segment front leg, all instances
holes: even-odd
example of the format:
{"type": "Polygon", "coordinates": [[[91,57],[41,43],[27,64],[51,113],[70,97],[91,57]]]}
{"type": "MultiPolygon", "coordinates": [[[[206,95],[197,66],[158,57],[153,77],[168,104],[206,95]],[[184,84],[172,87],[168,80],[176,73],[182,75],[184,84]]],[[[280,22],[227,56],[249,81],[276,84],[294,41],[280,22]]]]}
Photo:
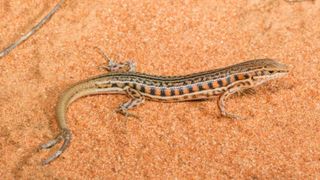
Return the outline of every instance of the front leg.
{"type": "Polygon", "coordinates": [[[233,119],[237,120],[244,119],[239,116],[235,114],[228,112],[225,107],[225,102],[229,96],[235,93],[240,93],[246,91],[244,90],[249,90],[251,87],[252,89],[250,81],[249,83],[238,82],[233,85],[229,87],[228,88],[224,93],[220,95],[218,102],[218,106],[223,117],[224,116],[233,119]]]}
{"type": "Polygon", "coordinates": [[[100,68],[104,69],[110,72],[136,72],[136,64],[131,60],[127,61],[123,63],[118,63],[107,56],[100,48],[96,47],[101,55],[102,55],[107,62],[107,65],[103,66],[100,66],[100,68]]]}
{"type": "Polygon", "coordinates": [[[225,107],[225,103],[226,99],[232,94],[228,91],[224,92],[219,98],[218,102],[218,106],[220,110],[222,116],[237,120],[242,119],[241,117],[235,114],[228,112],[225,107]]]}

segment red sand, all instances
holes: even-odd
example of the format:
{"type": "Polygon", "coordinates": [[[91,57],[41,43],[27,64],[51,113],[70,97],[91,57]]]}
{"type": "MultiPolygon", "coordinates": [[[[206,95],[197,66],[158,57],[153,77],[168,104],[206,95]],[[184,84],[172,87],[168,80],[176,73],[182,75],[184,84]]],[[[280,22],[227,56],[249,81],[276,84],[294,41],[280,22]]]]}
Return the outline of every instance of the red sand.
{"type": "MultiPolygon", "coordinates": [[[[67,1],[63,6],[43,28],[4,58],[0,59],[0,154],[0,174],[2,178],[69,178],[78,179],[98,177],[147,178],[252,178],[257,179],[277,178],[320,179],[320,31],[320,1],[308,1],[296,3],[289,3],[282,0],[258,1],[237,1],[237,3],[218,1],[159,1],[101,1],[67,1]],[[106,62],[93,46],[100,47],[113,58],[119,61],[134,59],[138,65],[138,71],[147,73],[163,75],[179,75],[221,67],[251,59],[269,57],[289,65],[291,69],[289,76],[259,87],[254,95],[237,96],[231,99],[227,103],[230,110],[248,118],[243,121],[235,121],[225,118],[221,118],[215,101],[184,103],[169,103],[148,102],[133,111],[141,119],[126,118],[113,112],[118,105],[127,100],[125,96],[96,96],[81,99],[72,105],[68,114],[70,127],[74,136],[71,146],[59,159],[47,166],[41,166],[41,159],[48,157],[54,150],[37,152],[38,145],[47,141],[58,133],[54,110],[59,94],[73,83],[104,72],[96,68],[106,62]]],[[[37,0],[2,0],[0,4],[0,50],[27,31],[53,7],[56,2],[37,0]]]]}

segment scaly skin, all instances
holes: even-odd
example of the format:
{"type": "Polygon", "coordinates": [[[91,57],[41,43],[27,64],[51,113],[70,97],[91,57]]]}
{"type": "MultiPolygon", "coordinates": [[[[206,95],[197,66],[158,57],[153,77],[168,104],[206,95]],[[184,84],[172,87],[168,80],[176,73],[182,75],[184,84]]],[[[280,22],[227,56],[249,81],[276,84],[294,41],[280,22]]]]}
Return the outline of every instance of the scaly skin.
{"type": "Polygon", "coordinates": [[[75,100],[85,96],[98,94],[113,93],[125,94],[129,96],[130,100],[119,107],[118,112],[127,116],[131,115],[128,110],[143,103],[145,100],[152,100],[168,102],[189,101],[203,99],[209,99],[215,96],[219,96],[218,106],[222,115],[234,119],[238,119],[241,117],[228,112],[225,107],[225,99],[232,94],[253,88],[272,79],[279,78],[287,74],[288,70],[287,66],[270,59],[256,59],[226,67],[208,71],[181,76],[157,76],[135,72],[135,65],[131,62],[122,63],[118,64],[110,60],[108,66],[103,67],[111,72],[80,82],[72,86],[63,93],[59,99],[56,111],[57,121],[61,132],[56,138],[41,146],[41,148],[47,149],[52,147],[62,140],[63,144],[53,155],[42,163],[47,164],[59,157],[69,145],[71,140],[71,133],[66,122],[66,113],[69,105],[75,100]]]}

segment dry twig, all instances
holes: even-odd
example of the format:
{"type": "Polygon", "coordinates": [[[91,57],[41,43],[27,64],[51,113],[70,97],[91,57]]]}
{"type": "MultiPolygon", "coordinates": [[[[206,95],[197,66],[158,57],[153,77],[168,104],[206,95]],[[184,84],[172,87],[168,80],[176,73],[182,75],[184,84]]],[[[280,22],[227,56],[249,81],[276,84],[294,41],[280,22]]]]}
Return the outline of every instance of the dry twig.
{"type": "Polygon", "coordinates": [[[53,15],[61,6],[62,4],[65,0],[60,0],[60,2],[56,4],[56,6],[38,23],[28,32],[25,34],[15,42],[10,45],[6,48],[1,51],[0,52],[0,58],[4,57],[6,55],[12,50],[20,44],[26,40],[32,35],[46,23],[53,15]]]}

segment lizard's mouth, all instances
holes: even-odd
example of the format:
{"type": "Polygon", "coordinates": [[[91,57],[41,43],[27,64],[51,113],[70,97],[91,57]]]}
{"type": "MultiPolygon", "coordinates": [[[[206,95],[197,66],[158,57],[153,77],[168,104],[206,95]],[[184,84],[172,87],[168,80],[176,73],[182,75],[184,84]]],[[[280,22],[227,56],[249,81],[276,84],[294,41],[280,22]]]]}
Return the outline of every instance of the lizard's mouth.
{"type": "Polygon", "coordinates": [[[258,85],[266,82],[273,79],[277,79],[283,77],[287,75],[289,71],[286,69],[282,69],[284,70],[268,70],[264,71],[263,75],[258,76],[254,76],[252,77],[256,85],[258,85]]]}

